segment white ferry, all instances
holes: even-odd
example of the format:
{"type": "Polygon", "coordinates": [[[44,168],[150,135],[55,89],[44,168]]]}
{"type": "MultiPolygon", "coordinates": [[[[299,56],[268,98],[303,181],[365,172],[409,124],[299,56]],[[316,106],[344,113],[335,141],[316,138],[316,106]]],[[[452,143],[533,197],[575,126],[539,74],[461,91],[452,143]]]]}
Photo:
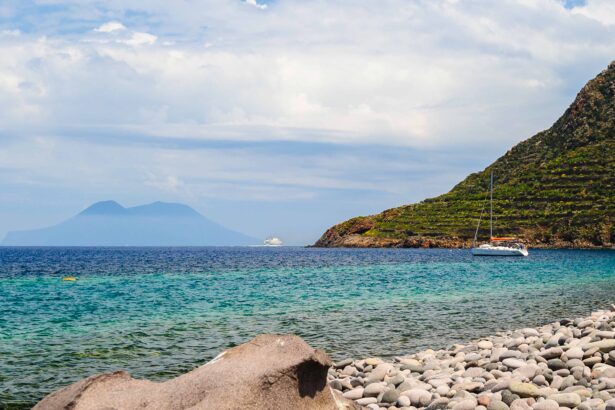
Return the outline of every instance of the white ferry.
{"type": "Polygon", "coordinates": [[[275,237],[276,236],[265,239],[263,243],[265,247],[266,246],[282,246],[283,244],[283,243],[279,238],[275,237]]]}

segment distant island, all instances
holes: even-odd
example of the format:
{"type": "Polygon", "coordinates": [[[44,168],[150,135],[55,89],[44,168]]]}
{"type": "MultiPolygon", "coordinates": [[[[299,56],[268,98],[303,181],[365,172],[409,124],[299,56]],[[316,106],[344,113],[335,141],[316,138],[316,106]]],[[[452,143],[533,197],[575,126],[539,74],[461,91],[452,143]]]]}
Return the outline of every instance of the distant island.
{"type": "Polygon", "coordinates": [[[8,232],[1,245],[10,246],[227,246],[260,244],[259,240],[226,228],[208,219],[187,205],[176,203],[155,202],[150,204],[127,208],[112,200],[95,203],[80,213],[69,219],[54,226],[40,229],[8,232]]]}
{"type": "MultiPolygon", "coordinates": [[[[489,185],[489,174],[493,171],[496,177],[494,196],[494,213],[497,217],[496,228],[498,235],[517,235],[532,247],[612,247],[615,243],[615,61],[608,68],[584,86],[572,104],[550,129],[541,132],[517,145],[481,172],[471,174],[446,194],[417,203],[387,210],[377,215],[356,217],[329,228],[313,246],[321,247],[466,247],[470,246],[489,185]]],[[[479,238],[488,239],[489,232],[485,229],[479,232],[479,238]]]]}

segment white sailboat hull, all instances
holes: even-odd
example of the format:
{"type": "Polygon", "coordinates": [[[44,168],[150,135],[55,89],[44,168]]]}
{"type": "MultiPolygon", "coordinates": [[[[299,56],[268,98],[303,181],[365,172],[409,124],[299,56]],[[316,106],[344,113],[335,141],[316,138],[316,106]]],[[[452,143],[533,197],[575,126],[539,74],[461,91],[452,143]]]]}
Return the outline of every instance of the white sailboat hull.
{"type": "MultiPolygon", "coordinates": [[[[490,217],[490,243],[481,245],[477,247],[473,247],[471,250],[472,255],[477,256],[528,256],[528,250],[520,241],[513,237],[493,237],[493,170],[490,176],[490,209],[489,213],[490,217]]],[[[474,243],[476,243],[484,208],[484,204],[479,217],[479,218],[474,238],[474,243]]]]}
{"type": "Polygon", "coordinates": [[[496,246],[484,245],[480,247],[472,248],[471,251],[472,255],[479,256],[528,256],[528,252],[526,248],[521,249],[504,246],[496,246]]]}

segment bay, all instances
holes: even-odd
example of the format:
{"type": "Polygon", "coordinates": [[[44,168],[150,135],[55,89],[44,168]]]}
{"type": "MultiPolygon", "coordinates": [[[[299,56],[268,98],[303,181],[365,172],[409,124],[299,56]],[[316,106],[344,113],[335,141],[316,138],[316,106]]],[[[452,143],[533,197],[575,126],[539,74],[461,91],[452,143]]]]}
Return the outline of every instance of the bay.
{"type": "Polygon", "coordinates": [[[518,328],[586,314],[615,302],[615,251],[564,250],[531,250],[528,258],[473,258],[467,250],[423,249],[326,249],[285,247],[189,248],[16,248],[0,247],[0,405],[5,408],[28,408],[51,391],[91,374],[122,369],[139,378],[166,380],[207,362],[222,350],[242,343],[261,333],[295,333],[313,346],[326,350],[334,359],[374,356],[389,357],[470,340],[502,330],[518,328]],[[61,280],[66,275],[79,278],[74,283],[61,280]]]}

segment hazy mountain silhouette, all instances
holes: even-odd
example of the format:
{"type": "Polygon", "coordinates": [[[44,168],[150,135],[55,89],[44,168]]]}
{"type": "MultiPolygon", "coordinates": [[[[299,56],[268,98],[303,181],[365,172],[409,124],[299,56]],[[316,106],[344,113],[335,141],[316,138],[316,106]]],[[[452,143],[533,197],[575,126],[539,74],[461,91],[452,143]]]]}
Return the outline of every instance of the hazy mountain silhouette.
{"type": "Polygon", "coordinates": [[[2,243],[4,245],[17,246],[223,246],[260,244],[259,240],[226,228],[208,219],[187,205],[176,203],[155,202],[150,204],[126,208],[114,201],[102,201],[94,204],[75,216],[54,226],[40,229],[9,232],[2,243]]]}

